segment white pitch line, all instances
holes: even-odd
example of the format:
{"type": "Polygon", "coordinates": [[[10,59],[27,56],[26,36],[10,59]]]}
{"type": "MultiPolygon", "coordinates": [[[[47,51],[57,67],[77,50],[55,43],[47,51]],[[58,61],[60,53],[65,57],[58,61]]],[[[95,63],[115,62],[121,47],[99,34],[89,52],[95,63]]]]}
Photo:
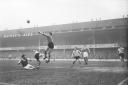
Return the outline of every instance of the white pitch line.
{"type": "Polygon", "coordinates": [[[91,71],[96,72],[111,72],[118,73],[123,72],[123,73],[127,72],[127,70],[120,67],[83,67],[85,68],[79,67],[66,67],[56,66],[50,67],[52,66],[48,67],[50,66],[39,66],[46,69],[55,68],[67,68],[71,69],[69,68],[74,69],[87,72],[93,72],[91,71]]]}
{"type": "MultiPolygon", "coordinates": [[[[119,73],[117,72],[121,73],[119,72],[125,72],[128,70],[118,67],[83,67],[85,68],[77,67],[73,67],[70,69],[76,69],[82,71],[92,71],[97,72],[95,71],[104,72],[114,72],[119,73]]],[[[55,66],[39,66],[42,68],[47,69],[49,69],[52,68],[50,69],[55,68],[71,68],[69,67],[55,66]]],[[[24,69],[22,70],[16,70],[8,71],[0,72],[0,74],[5,73],[11,73],[15,72],[26,71],[24,69]]],[[[32,69],[31,68],[31,70],[32,70],[32,69]]]]}
{"type": "MultiPolygon", "coordinates": [[[[16,72],[25,71],[25,69],[21,70],[16,70],[8,71],[0,72],[0,74],[5,73],[11,73],[16,72]]],[[[58,66],[54,67],[44,66],[39,66],[42,68],[46,68],[44,69],[48,68],[46,69],[53,68],[66,68],[64,67],[56,67],[58,66]]],[[[35,69],[30,69],[30,70],[34,70],[35,69]]],[[[29,71],[29,69],[27,70],[29,71]]]]}
{"type": "MultiPolygon", "coordinates": [[[[126,72],[127,70],[122,68],[112,67],[83,67],[85,68],[77,67],[72,67],[72,69],[76,69],[82,71],[92,71],[96,72],[94,71],[105,72],[117,72],[115,73],[122,72],[126,72]]],[[[40,67],[45,69],[49,69],[52,68],[50,69],[55,68],[71,68],[69,67],[55,66],[51,67],[53,66],[48,67],[50,66],[40,66],[40,67]]],[[[5,73],[11,73],[15,72],[26,71],[24,69],[22,70],[14,70],[10,71],[0,72],[0,74],[5,73]]],[[[32,69],[31,68],[31,70],[32,70],[32,69]]]]}
{"type": "Polygon", "coordinates": [[[128,76],[127,78],[121,81],[118,85],[123,85],[127,80],[128,82],[128,76]]]}
{"type": "Polygon", "coordinates": [[[8,71],[0,72],[0,74],[4,73],[8,73],[13,72],[11,73],[16,72],[23,71],[25,70],[14,70],[12,71],[8,71]]]}
{"type": "Polygon", "coordinates": [[[81,71],[85,71],[86,73],[86,71],[91,72],[111,72],[118,73],[123,72],[123,73],[127,72],[127,70],[122,68],[112,67],[87,67],[80,69],[81,68],[76,68],[81,71]]]}
{"type": "Polygon", "coordinates": [[[17,85],[17,84],[5,83],[0,82],[0,85],[17,85]]]}

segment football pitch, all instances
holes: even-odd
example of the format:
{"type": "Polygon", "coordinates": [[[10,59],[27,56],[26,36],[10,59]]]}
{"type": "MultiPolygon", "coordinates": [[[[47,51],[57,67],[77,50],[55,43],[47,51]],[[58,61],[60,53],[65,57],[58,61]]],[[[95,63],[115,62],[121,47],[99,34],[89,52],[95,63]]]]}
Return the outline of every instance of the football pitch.
{"type": "MultiPolygon", "coordinates": [[[[128,85],[128,72],[125,64],[118,61],[89,61],[88,65],[84,65],[84,64],[83,60],[81,65],[77,61],[73,66],[72,61],[68,61],[58,60],[52,61],[49,63],[48,64],[43,61],[41,61],[41,66],[39,70],[25,70],[19,65],[17,65],[18,60],[0,60],[0,85],[128,85]]],[[[36,60],[35,62],[34,60],[29,63],[35,66],[36,64],[36,60]]]]}

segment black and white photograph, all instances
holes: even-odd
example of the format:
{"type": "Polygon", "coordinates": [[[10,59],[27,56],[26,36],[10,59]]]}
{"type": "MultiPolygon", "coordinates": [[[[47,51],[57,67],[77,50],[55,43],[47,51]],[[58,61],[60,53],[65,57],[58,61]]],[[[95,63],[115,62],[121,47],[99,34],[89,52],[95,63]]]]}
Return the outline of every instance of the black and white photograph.
{"type": "Polygon", "coordinates": [[[0,0],[0,85],[128,85],[128,23],[128,0],[0,0]]]}

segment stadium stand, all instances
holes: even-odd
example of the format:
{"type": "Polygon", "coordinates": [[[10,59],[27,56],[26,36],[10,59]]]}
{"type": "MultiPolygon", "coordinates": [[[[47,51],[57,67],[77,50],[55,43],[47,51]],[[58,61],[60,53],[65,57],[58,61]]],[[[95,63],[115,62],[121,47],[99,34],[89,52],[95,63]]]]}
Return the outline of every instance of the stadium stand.
{"type": "Polygon", "coordinates": [[[31,57],[33,54],[30,50],[34,49],[35,47],[36,49],[40,46],[46,46],[47,42],[45,37],[42,36],[37,34],[36,32],[40,31],[47,32],[52,31],[53,33],[53,37],[55,44],[56,47],[53,53],[51,54],[55,57],[53,58],[58,58],[69,59],[71,54],[72,49],[72,45],[84,45],[82,46],[90,45],[91,53],[89,58],[94,58],[111,59],[115,59],[119,57],[117,57],[117,53],[116,51],[118,46],[116,45],[113,46],[113,44],[118,44],[122,44],[125,48],[127,44],[127,35],[128,23],[128,19],[126,18],[119,18],[121,19],[116,19],[97,21],[85,22],[77,23],[65,24],[61,25],[57,25],[41,27],[36,27],[25,29],[12,30],[2,31],[0,33],[0,51],[1,57],[6,56],[8,56],[10,53],[14,56],[19,56],[17,50],[20,50],[21,53],[24,53],[31,57]],[[68,49],[65,49],[64,45],[68,45],[68,49]],[[112,46],[104,46],[107,44],[112,44],[112,46]],[[61,47],[58,49],[57,45],[61,47]],[[97,47],[96,47],[92,45],[97,45],[97,47]]]}

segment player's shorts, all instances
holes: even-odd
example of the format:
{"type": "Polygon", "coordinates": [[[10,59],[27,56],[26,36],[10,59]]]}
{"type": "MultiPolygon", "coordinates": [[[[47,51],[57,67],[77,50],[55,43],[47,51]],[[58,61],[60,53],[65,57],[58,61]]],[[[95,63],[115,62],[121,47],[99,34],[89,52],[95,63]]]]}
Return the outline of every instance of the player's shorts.
{"type": "Polygon", "coordinates": [[[88,59],[88,57],[83,57],[84,59],[88,59]]]}
{"type": "Polygon", "coordinates": [[[34,69],[35,67],[29,64],[28,64],[23,68],[28,69],[34,69]]]}
{"type": "Polygon", "coordinates": [[[81,57],[79,56],[74,56],[75,59],[79,59],[81,57]]]}
{"type": "Polygon", "coordinates": [[[118,55],[122,58],[124,58],[124,53],[121,53],[118,55]]]}
{"type": "Polygon", "coordinates": [[[54,43],[53,42],[49,42],[48,45],[49,48],[53,49],[54,47],[54,43]]]}
{"type": "Polygon", "coordinates": [[[38,53],[36,54],[35,55],[35,59],[39,60],[39,56],[40,58],[39,53],[38,53]]]}

